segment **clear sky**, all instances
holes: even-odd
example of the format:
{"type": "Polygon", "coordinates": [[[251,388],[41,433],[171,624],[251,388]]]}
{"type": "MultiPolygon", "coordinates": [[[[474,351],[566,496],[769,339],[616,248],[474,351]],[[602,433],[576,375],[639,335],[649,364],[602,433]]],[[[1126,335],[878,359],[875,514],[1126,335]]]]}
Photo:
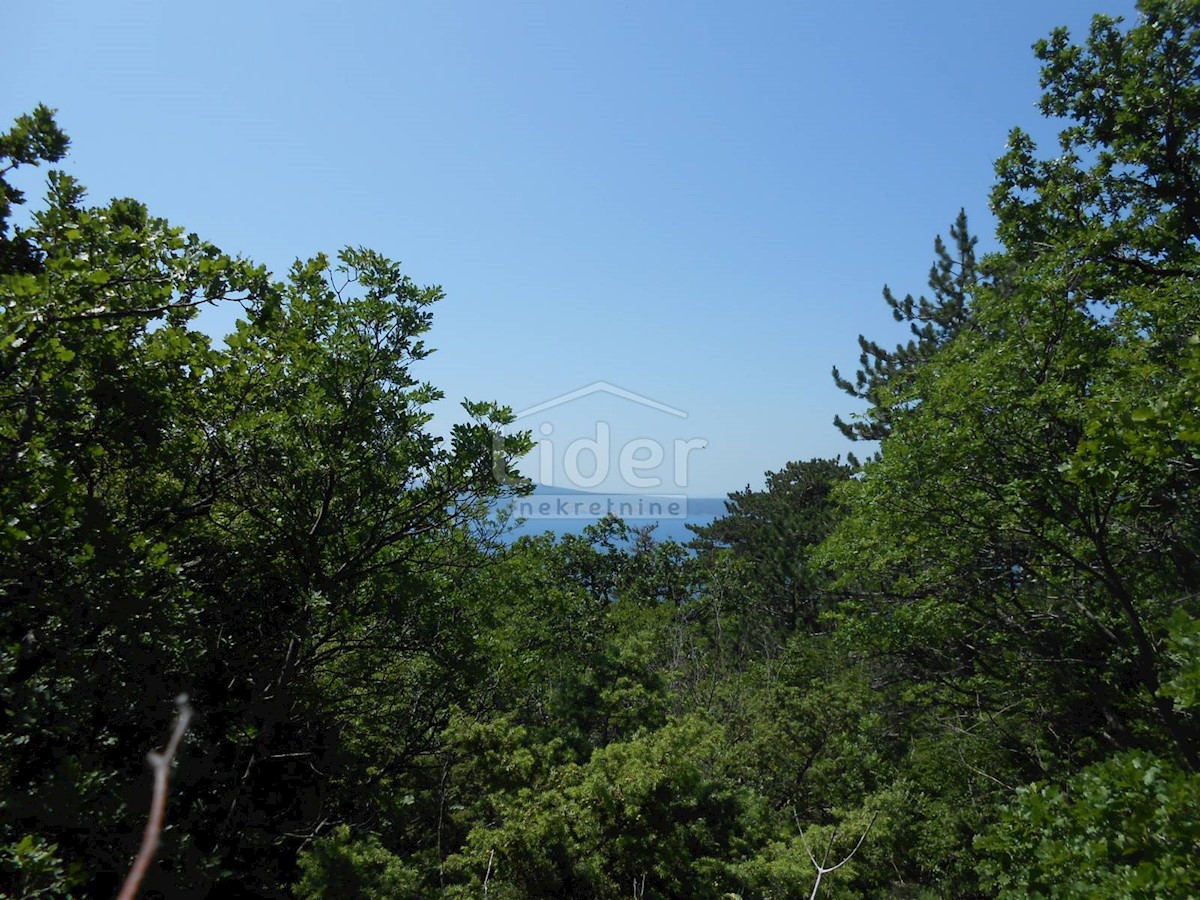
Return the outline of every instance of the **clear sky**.
{"type": "Polygon", "coordinates": [[[992,230],[985,199],[1009,129],[1018,124],[1045,140],[1054,133],[1037,114],[1038,70],[1029,45],[1058,24],[1081,36],[1094,12],[1133,16],[1128,0],[1010,0],[1004,3],[604,2],[234,3],[48,2],[11,5],[0,63],[0,116],[7,120],[42,101],[55,108],[74,145],[66,169],[87,184],[95,201],[128,195],[211,241],[282,272],[295,257],[363,244],[401,261],[414,280],[444,286],[429,343],[439,350],[418,372],[448,394],[438,427],[446,428],[459,398],[496,399],[521,411],[601,381],[686,414],[685,418],[601,389],[526,418],[536,437],[546,424],[559,449],[605,423],[618,446],[646,437],[670,451],[675,441],[704,440],[708,446],[689,454],[685,490],[700,497],[760,483],[764,470],[852,449],[830,422],[855,407],[830,381],[831,364],[853,372],[859,334],[899,336],[879,293],[885,282],[900,293],[924,290],[934,239],[964,206],[987,247],[992,230]]]}

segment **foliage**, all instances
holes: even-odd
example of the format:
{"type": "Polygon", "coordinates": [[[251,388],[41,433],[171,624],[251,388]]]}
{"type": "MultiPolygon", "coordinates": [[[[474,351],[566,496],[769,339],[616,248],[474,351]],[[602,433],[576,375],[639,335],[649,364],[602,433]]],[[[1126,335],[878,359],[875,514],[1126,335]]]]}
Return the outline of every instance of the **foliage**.
{"type": "Polygon", "coordinates": [[[11,886],[8,893],[2,893],[0,897],[16,900],[31,900],[35,898],[50,898],[71,897],[73,888],[86,880],[78,863],[67,864],[58,855],[58,846],[36,835],[26,834],[18,841],[0,847],[0,864],[6,872],[11,886]]]}
{"type": "Polygon", "coordinates": [[[56,162],[64,158],[70,141],[54,120],[53,111],[40,104],[32,113],[19,116],[11,129],[0,137],[0,272],[25,272],[35,270],[37,262],[35,250],[23,237],[19,229],[10,236],[13,207],[25,203],[25,194],[11,183],[8,174],[23,166],[36,166],[44,162],[56,162]]]}
{"type": "Polygon", "coordinates": [[[110,896],[132,855],[147,786],[139,760],[165,730],[170,698],[187,690],[201,714],[179,758],[162,861],[147,887],[156,896],[723,898],[809,897],[1186,896],[1199,892],[1192,862],[1200,835],[1200,653],[1200,291],[1199,2],[1144,0],[1136,25],[1098,16],[1082,45],[1060,30],[1040,44],[1044,112],[1063,121],[1058,151],[1045,159],[1019,129],[996,169],[999,252],[979,261],[963,214],[936,246],[930,298],[884,296],[913,339],[891,350],[863,338],[859,375],[836,382],[869,408],[842,432],[881,443],[879,456],[853,471],[838,460],[792,461],[742,492],[686,548],[610,517],[576,534],[505,539],[495,503],[521,486],[494,477],[530,446],[528,436],[499,437],[512,415],[498,404],[469,402],[447,440],[433,434],[429,410],[442,394],[418,377],[439,289],[413,283],[392,260],[362,248],[297,262],[282,280],[165,222],[131,199],[90,207],[73,179],[51,171],[47,201],[17,228],[11,171],[61,158],[68,141],[43,107],[0,137],[0,892],[7,896],[110,896]],[[242,317],[222,344],[195,327],[200,307],[236,304],[242,317]]]}
{"type": "Polygon", "coordinates": [[[851,397],[867,401],[868,410],[853,417],[849,423],[836,415],[834,425],[850,440],[879,441],[890,433],[892,420],[898,411],[894,400],[919,365],[970,323],[970,301],[982,278],[974,249],[978,239],[970,234],[965,210],[961,210],[949,233],[953,246],[952,252],[939,235],[935,240],[935,262],[931,267],[928,282],[933,298],[906,296],[901,300],[885,285],[882,294],[896,321],[907,323],[913,337],[890,350],[862,335],[858,338],[861,351],[858,370],[853,382],[843,377],[836,366],[831,370],[835,384],[851,397]]]}
{"type": "MultiPolygon", "coordinates": [[[[1179,351],[1199,326],[1200,305],[1190,280],[1169,273],[1176,266],[1190,266],[1194,249],[1184,234],[1159,246],[1161,267],[1126,266],[1114,281],[1109,251],[1127,239],[1121,192],[1105,168],[1089,168],[1077,157],[1020,170],[1012,156],[1001,161],[998,193],[1002,235],[1011,243],[1006,281],[980,291],[973,304],[973,326],[917,371],[910,386],[895,395],[909,410],[862,481],[848,486],[844,496],[852,511],[825,552],[862,598],[840,611],[847,625],[904,660],[908,670],[943,686],[946,704],[970,697],[985,711],[1022,711],[1047,725],[1060,758],[1154,744],[1196,766],[1195,723],[1171,708],[1159,692],[1165,669],[1161,641],[1167,616],[1197,590],[1197,521],[1187,501],[1197,475],[1190,444],[1166,433],[1132,453],[1114,423],[1138,423],[1141,408],[1171,403],[1183,375],[1179,351]],[[1099,197],[1114,192],[1088,221],[1064,226],[1055,190],[1086,182],[1099,197]],[[1036,241],[1023,229],[1040,221],[1036,241]]],[[[1061,34],[1040,49],[1051,110],[1068,111],[1091,89],[1089,53],[1068,47],[1061,34]]],[[[1126,154],[1130,177],[1157,178],[1157,156],[1128,155],[1125,143],[1109,148],[1105,123],[1082,113],[1064,133],[1064,146],[1085,143],[1100,154],[1126,154]]],[[[1147,20],[1122,38],[1101,20],[1096,26],[1110,52],[1113,40],[1140,47],[1150,33],[1180,31],[1183,22],[1155,22],[1158,15],[1195,16],[1193,6],[1147,6],[1147,20]]],[[[1192,201],[1163,190],[1159,223],[1182,221],[1164,211],[1192,201]]],[[[1012,748],[1028,756],[1031,776],[1046,769],[1037,747],[1012,748]]],[[[1108,100],[1125,109],[1120,90],[1108,100]]]]}
{"type": "Polygon", "coordinates": [[[720,548],[725,548],[746,565],[753,595],[743,599],[767,618],[767,626],[787,634],[801,627],[813,628],[822,609],[820,573],[814,571],[809,558],[831,529],[834,515],[830,495],[834,486],[848,477],[850,469],[837,460],[814,460],[791,463],[779,472],[766,472],[766,488],[762,491],[747,489],[731,493],[726,503],[726,514],[703,526],[689,526],[697,535],[691,545],[711,557],[720,548]]]}
{"type": "Polygon", "coordinates": [[[743,806],[749,798],[723,777],[721,730],[697,720],[674,722],[632,741],[611,743],[596,752],[585,765],[567,765],[550,776],[547,791],[519,791],[502,810],[497,826],[478,826],[469,836],[462,855],[450,861],[450,869],[471,872],[466,891],[453,896],[477,896],[488,858],[494,861],[492,888],[498,896],[559,896],[624,897],[633,883],[644,884],[644,897],[720,897],[730,877],[723,859],[744,840],[743,806]]]}
{"type": "MultiPolygon", "coordinates": [[[[459,649],[442,639],[438,578],[478,555],[470,529],[488,528],[488,503],[502,491],[491,476],[496,432],[508,413],[490,404],[466,404],[470,418],[445,443],[424,431],[437,391],[409,374],[427,351],[421,341],[438,290],[418,287],[378,253],[347,249],[336,266],[323,257],[297,263],[284,283],[155,217],[133,200],[89,208],[71,178],[51,172],[49,201],[16,236],[24,260],[0,274],[3,332],[0,336],[0,441],[6,462],[0,474],[4,529],[0,536],[0,734],[4,840],[32,831],[53,835],[65,858],[89,860],[89,892],[110,893],[137,840],[127,810],[141,806],[140,757],[163,730],[169,698],[186,689],[204,713],[183,758],[175,811],[178,873],[159,872],[163,885],[198,887],[233,870],[249,891],[274,892],[295,851],[280,844],[283,834],[305,834],[368,777],[356,753],[377,751],[359,738],[364,710],[378,716],[374,729],[401,722],[380,765],[398,766],[423,729],[400,699],[420,681],[453,691],[457,682],[436,672],[459,649]],[[246,315],[221,350],[192,325],[198,306],[239,303],[246,315]],[[394,697],[392,711],[372,705],[378,696],[394,697]]],[[[63,146],[52,135],[6,140],[16,164],[44,145],[49,159],[63,146]]],[[[19,134],[54,131],[39,115],[18,125],[19,134]]],[[[500,449],[516,456],[526,446],[518,436],[500,449]]],[[[421,711],[436,722],[444,714],[436,704],[421,711]]]]}
{"type": "Polygon", "coordinates": [[[328,897],[345,898],[349,900],[397,900],[422,896],[417,891],[418,877],[397,857],[386,850],[376,836],[370,835],[362,839],[353,839],[349,826],[341,825],[329,836],[314,841],[313,848],[300,856],[301,877],[295,888],[295,896],[301,900],[317,900],[328,897]]]}
{"type": "Polygon", "coordinates": [[[1200,778],[1152,756],[1131,752],[1113,757],[1079,772],[1062,785],[1038,783],[1022,789],[999,823],[975,843],[987,854],[981,866],[985,885],[1002,897],[1151,898],[1193,896],[1200,890],[1200,876],[1194,863],[1200,838],[1200,778]]]}
{"type": "Polygon", "coordinates": [[[1175,668],[1160,690],[1164,696],[1172,698],[1177,708],[1194,713],[1200,708],[1200,618],[1191,617],[1181,609],[1174,613],[1168,623],[1169,630],[1167,655],[1175,664],[1175,668]]]}

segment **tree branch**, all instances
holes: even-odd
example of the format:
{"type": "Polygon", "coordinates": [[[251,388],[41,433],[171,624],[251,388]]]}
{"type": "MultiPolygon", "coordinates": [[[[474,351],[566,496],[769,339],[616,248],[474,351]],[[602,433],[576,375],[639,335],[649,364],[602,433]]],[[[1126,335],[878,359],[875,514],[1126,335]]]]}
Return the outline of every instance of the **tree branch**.
{"type": "Polygon", "coordinates": [[[117,900],[135,900],[144,877],[156,855],[165,823],[170,767],[188,726],[192,714],[187,695],[181,695],[176,699],[178,713],[172,733],[165,749],[162,753],[151,751],[146,758],[154,773],[154,786],[150,814],[143,836],[141,846],[119,894],[117,900]]]}
{"type": "Polygon", "coordinates": [[[861,847],[879,815],[877,810],[872,816],[870,821],[856,845],[841,861],[832,866],[825,866],[836,835],[836,827],[827,845],[822,860],[818,862],[804,835],[803,829],[800,829],[799,834],[802,843],[815,869],[817,874],[809,900],[816,900],[823,876],[841,868],[849,862],[861,847]]]}

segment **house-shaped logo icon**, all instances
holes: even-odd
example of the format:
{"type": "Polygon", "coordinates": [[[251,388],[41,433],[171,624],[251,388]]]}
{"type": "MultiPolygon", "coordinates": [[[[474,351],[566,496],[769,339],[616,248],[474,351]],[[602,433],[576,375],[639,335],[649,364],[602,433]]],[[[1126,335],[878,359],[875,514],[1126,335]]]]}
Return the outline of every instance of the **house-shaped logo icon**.
{"type": "Polygon", "coordinates": [[[610,383],[602,379],[515,412],[513,425],[520,430],[527,428],[534,432],[535,447],[525,464],[533,469],[532,480],[543,488],[571,491],[608,490],[622,492],[660,490],[669,485],[674,490],[686,488],[689,453],[707,446],[708,442],[699,438],[683,439],[653,423],[654,414],[647,421],[644,411],[686,421],[688,414],[683,410],[610,383]],[[594,397],[616,398],[640,408],[643,412],[606,418],[564,413],[563,406],[594,397]],[[629,435],[614,438],[624,430],[629,435]],[[564,418],[570,422],[564,429],[564,418]]]}
{"type": "Polygon", "coordinates": [[[687,418],[686,412],[601,380],[545,401],[515,413],[517,420],[538,414],[594,394],[604,393],[680,418],[687,418]]]}

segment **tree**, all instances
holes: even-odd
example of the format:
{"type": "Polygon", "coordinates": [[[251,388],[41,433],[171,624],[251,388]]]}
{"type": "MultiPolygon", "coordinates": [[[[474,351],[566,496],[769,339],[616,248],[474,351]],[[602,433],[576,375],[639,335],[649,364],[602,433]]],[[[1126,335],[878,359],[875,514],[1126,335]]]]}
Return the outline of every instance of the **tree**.
{"type": "Polygon", "coordinates": [[[816,459],[804,462],[792,462],[777,472],[766,472],[766,489],[758,492],[749,488],[729,494],[725,515],[704,526],[687,526],[697,535],[691,545],[710,557],[724,547],[750,568],[749,588],[756,596],[744,600],[784,635],[802,626],[813,627],[822,608],[820,575],[811,566],[809,556],[830,532],[836,515],[830,496],[835,486],[849,476],[850,468],[837,460],[816,459]]]}
{"type": "Polygon", "coordinates": [[[583,896],[601,898],[623,898],[638,883],[638,896],[720,898],[735,884],[729,863],[745,851],[751,825],[746,807],[751,800],[728,770],[733,758],[722,750],[723,730],[707,722],[687,718],[631,740],[612,743],[597,751],[584,765],[567,765],[556,771],[540,790],[523,789],[504,801],[493,821],[479,823],[449,866],[464,883],[447,894],[454,897],[480,896],[484,877],[491,873],[491,891],[499,897],[583,896]]]}
{"type": "Polygon", "coordinates": [[[1000,898],[1052,897],[1057,898],[1152,898],[1192,896],[1200,889],[1200,880],[1194,863],[1200,828],[1200,776],[1184,774],[1176,767],[1152,756],[1132,752],[1121,754],[1080,771],[1063,785],[1040,783],[1024,788],[999,823],[977,841],[986,885],[1000,898]]]}
{"type": "MultiPolygon", "coordinates": [[[[1190,178],[1180,166],[1191,157],[1183,137],[1200,131],[1200,107],[1193,104],[1198,4],[1144,3],[1140,24],[1123,32],[1112,19],[1097,18],[1087,47],[1072,46],[1062,30],[1040,45],[1046,112],[1072,117],[1060,139],[1066,154],[1040,163],[1019,131],[1001,163],[994,200],[1006,249],[988,264],[1005,278],[977,290],[971,305],[971,326],[915,368],[908,385],[893,395],[906,408],[862,482],[847,486],[852,511],[829,549],[863,598],[842,612],[869,639],[905,660],[914,676],[941,686],[941,702],[1039,722],[1061,761],[1119,750],[1154,748],[1194,770],[1197,766],[1197,722],[1163,698],[1165,622],[1197,591],[1198,522],[1186,498],[1196,491],[1195,447],[1185,430],[1168,430],[1152,454],[1132,451],[1121,436],[1148,419],[1139,410],[1171,406],[1187,377],[1185,348],[1200,324],[1200,299],[1194,287],[1195,239],[1190,223],[1190,178]],[[1168,98],[1146,109],[1149,90],[1168,98]]],[[[1028,737],[1010,742],[1035,775],[1048,763],[1028,737]]]]}
{"type": "MultiPolygon", "coordinates": [[[[74,180],[52,171],[48,203],[7,244],[10,263],[0,275],[0,449],[6,460],[0,471],[0,791],[6,803],[0,842],[53,840],[64,858],[86,861],[90,892],[109,893],[128,865],[136,832],[123,817],[126,804],[141,808],[142,754],[165,728],[171,698],[186,690],[200,714],[181,758],[165,864],[149,880],[158,891],[202,890],[222,876],[230,889],[268,897],[282,892],[299,843],[324,820],[361,806],[359,795],[381,771],[403,767],[441,721],[468,667],[446,676],[469,649],[469,629],[450,626],[449,585],[463,567],[483,562],[494,500],[511,489],[493,479],[494,454],[519,455],[527,437],[497,438],[508,411],[491,403],[464,403],[467,418],[445,442],[426,430],[437,390],[415,378],[438,289],[417,286],[386,258],[363,249],[297,263],[283,282],[170,225],[130,199],[90,208],[74,180]],[[237,303],[245,314],[219,350],[191,324],[198,306],[237,303]]],[[[10,167],[66,148],[47,112],[38,111],[4,140],[10,167]]]]}
{"type": "Polygon", "coordinates": [[[1008,153],[998,161],[992,204],[1000,221],[998,234],[1011,258],[1021,263],[1069,246],[1075,254],[1073,271],[1080,289],[1101,300],[1109,289],[1184,274],[1183,261],[1194,258],[1200,238],[1200,140],[1195,127],[1200,114],[1200,91],[1194,69],[1200,49],[1200,6],[1193,0],[1140,0],[1138,23],[1123,30],[1122,19],[1096,15],[1085,44],[1074,44],[1064,27],[1035,45],[1035,55],[1043,62],[1041,112],[1070,122],[1059,134],[1059,152],[1040,160],[1033,140],[1019,128],[1010,133],[1008,153]]]}
{"type": "Polygon", "coordinates": [[[0,137],[0,236],[0,273],[33,272],[39,266],[35,249],[23,238],[20,228],[16,229],[11,236],[13,208],[24,203],[24,193],[11,184],[8,175],[22,166],[36,166],[44,162],[57,162],[63,158],[69,146],[69,140],[57,125],[53,117],[53,111],[41,104],[30,114],[19,116],[11,129],[0,137]]]}
{"type": "Polygon", "coordinates": [[[853,382],[841,376],[836,365],[832,371],[834,383],[850,396],[868,402],[868,409],[848,423],[837,415],[833,423],[850,440],[879,441],[890,433],[898,394],[902,394],[916,367],[957,334],[970,321],[970,299],[980,284],[981,272],[974,253],[977,239],[969,233],[965,210],[961,210],[949,233],[954,248],[949,250],[940,236],[935,239],[935,261],[931,268],[928,282],[933,298],[906,296],[899,300],[886,285],[882,293],[896,321],[908,323],[913,339],[890,350],[860,334],[858,339],[861,350],[858,370],[853,382]]]}

